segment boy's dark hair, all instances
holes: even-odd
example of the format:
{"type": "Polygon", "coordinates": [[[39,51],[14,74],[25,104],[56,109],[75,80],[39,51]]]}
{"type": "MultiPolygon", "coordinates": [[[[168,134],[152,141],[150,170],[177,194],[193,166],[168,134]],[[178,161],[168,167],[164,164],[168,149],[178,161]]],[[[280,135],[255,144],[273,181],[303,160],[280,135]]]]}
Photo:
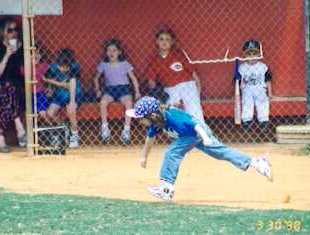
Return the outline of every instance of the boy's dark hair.
{"type": "Polygon", "coordinates": [[[110,61],[107,55],[106,56],[107,50],[107,48],[110,46],[114,46],[121,52],[119,56],[118,57],[118,61],[124,61],[126,60],[126,56],[125,56],[123,47],[122,46],[121,41],[115,38],[108,40],[103,43],[105,50],[104,62],[109,63],[110,61]]]}
{"type": "Polygon", "coordinates": [[[60,49],[57,54],[56,59],[56,63],[59,65],[71,65],[71,64],[76,62],[75,58],[74,51],[68,48],[63,48],[65,49],[60,49]]]}
{"type": "Polygon", "coordinates": [[[173,30],[170,28],[166,26],[161,28],[156,32],[155,36],[157,40],[160,36],[160,35],[165,34],[166,34],[170,35],[172,39],[176,39],[176,36],[173,30]]]}
{"type": "MultiPolygon", "coordinates": [[[[5,17],[1,19],[0,20],[0,42],[2,42],[4,38],[4,31],[6,26],[11,23],[16,23],[17,27],[17,29],[19,29],[16,19],[14,17],[8,16],[9,17],[5,17]]],[[[20,38],[20,35],[18,35],[18,38],[20,38]]],[[[20,30],[17,31],[20,32],[20,30]]]]}

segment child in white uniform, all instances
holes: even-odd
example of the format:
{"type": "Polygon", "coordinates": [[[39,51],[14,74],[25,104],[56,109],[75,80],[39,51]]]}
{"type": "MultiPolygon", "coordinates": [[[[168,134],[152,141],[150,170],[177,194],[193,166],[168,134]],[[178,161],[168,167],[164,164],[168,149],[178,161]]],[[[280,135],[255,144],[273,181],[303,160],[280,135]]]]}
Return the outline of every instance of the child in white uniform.
{"type": "MultiPolygon", "coordinates": [[[[257,117],[259,123],[262,128],[268,128],[270,107],[269,102],[272,95],[271,84],[272,76],[270,71],[267,65],[261,61],[257,60],[251,60],[245,62],[240,65],[238,71],[240,75],[241,79],[242,108],[242,118],[243,126],[247,128],[251,123],[253,119],[254,115],[254,108],[256,109],[257,117]]],[[[260,43],[254,40],[250,40],[245,43],[243,47],[243,51],[246,57],[258,57],[260,54],[260,43]]]]}

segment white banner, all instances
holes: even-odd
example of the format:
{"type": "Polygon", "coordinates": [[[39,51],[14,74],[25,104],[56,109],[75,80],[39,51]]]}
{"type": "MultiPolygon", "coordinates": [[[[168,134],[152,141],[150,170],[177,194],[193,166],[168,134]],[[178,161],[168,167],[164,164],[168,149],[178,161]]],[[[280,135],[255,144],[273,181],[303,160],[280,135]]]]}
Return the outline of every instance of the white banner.
{"type": "MultiPolygon", "coordinates": [[[[62,15],[63,13],[63,1],[61,0],[29,0],[32,7],[32,13],[36,15],[62,15]]],[[[21,15],[22,13],[22,0],[0,0],[0,15],[21,15]]]]}

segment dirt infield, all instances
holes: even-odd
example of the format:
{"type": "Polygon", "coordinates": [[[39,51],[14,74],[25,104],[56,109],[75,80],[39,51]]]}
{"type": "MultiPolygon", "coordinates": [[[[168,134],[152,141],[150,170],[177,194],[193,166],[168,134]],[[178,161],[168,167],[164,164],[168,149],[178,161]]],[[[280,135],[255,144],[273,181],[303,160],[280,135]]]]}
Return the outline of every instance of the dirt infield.
{"type": "MultiPolygon", "coordinates": [[[[21,193],[68,194],[82,195],[145,201],[157,201],[147,193],[145,186],[159,182],[157,178],[164,149],[163,147],[157,147],[153,150],[146,170],[139,167],[138,160],[141,147],[122,148],[110,147],[100,147],[102,148],[84,149],[80,151],[71,151],[64,157],[49,157],[27,158],[23,152],[19,152],[9,155],[0,154],[0,186],[7,190],[21,193]]],[[[292,145],[258,144],[260,145],[233,145],[238,149],[254,156],[268,153],[273,166],[274,176],[274,182],[270,183],[253,170],[242,172],[226,162],[218,161],[206,156],[198,151],[192,151],[183,162],[177,182],[175,199],[175,203],[220,205],[253,208],[288,208],[304,210],[310,210],[310,157],[296,155],[300,146],[292,145]]]]}

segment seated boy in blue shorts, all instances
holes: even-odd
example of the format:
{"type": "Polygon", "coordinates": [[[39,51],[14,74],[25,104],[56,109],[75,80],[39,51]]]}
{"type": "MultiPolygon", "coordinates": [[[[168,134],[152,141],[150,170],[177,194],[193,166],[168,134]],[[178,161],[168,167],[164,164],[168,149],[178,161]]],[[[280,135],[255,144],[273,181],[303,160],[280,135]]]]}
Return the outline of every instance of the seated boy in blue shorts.
{"type": "Polygon", "coordinates": [[[48,70],[45,75],[44,81],[49,84],[53,86],[54,91],[50,101],[50,104],[47,110],[47,118],[58,123],[57,114],[61,108],[66,107],[68,117],[70,121],[71,127],[71,133],[69,143],[69,148],[75,148],[79,146],[79,139],[77,117],[76,115],[78,107],[80,106],[82,99],[82,93],[81,84],[79,80],[80,76],[80,66],[75,60],[73,51],[69,49],[61,49],[58,54],[55,63],[50,65],[48,70]]]}
{"type": "Polygon", "coordinates": [[[163,161],[160,173],[160,185],[149,187],[150,193],[154,196],[164,200],[171,200],[174,194],[174,184],[176,180],[181,162],[187,153],[194,148],[196,148],[216,159],[228,161],[238,168],[245,171],[251,166],[259,173],[271,180],[272,180],[271,168],[269,162],[266,157],[252,158],[229,147],[220,142],[213,134],[207,124],[201,122],[186,112],[178,108],[161,105],[159,101],[155,98],[146,96],[137,101],[134,108],[126,111],[126,115],[135,118],[139,118],[142,124],[147,126],[147,134],[145,145],[142,152],[142,157],[140,162],[142,167],[145,168],[147,163],[147,158],[156,135],[162,132],[167,133],[173,140],[166,152],[163,161]]]}

